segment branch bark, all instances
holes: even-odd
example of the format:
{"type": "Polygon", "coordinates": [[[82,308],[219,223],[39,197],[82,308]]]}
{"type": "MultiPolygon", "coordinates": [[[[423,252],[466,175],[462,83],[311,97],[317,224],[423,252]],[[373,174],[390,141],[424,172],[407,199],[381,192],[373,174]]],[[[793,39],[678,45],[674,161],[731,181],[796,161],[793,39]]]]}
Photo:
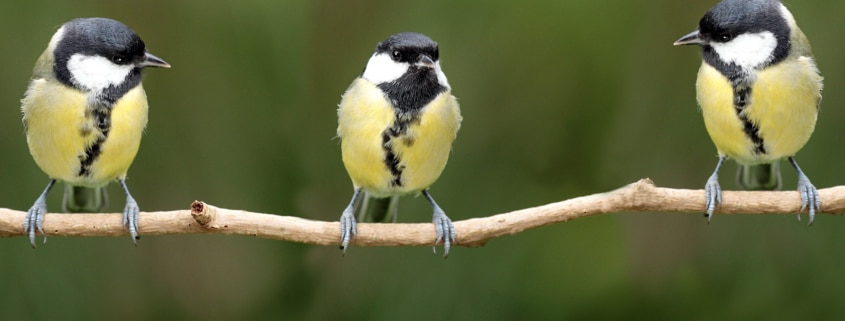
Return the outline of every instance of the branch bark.
{"type": "MultiPolygon", "coordinates": [[[[700,214],[704,212],[704,190],[673,189],[657,187],[650,179],[643,179],[613,191],[585,196],[549,204],[486,217],[476,218],[454,222],[457,235],[457,246],[479,247],[494,238],[519,233],[525,230],[594,215],[618,212],[671,212],[700,214]]],[[[211,233],[249,236],[320,245],[339,245],[339,223],[310,220],[296,217],[257,213],[219,208],[196,200],[189,210],[140,213],[140,235],[193,234],[211,233]]],[[[717,214],[770,214],[799,213],[801,201],[797,191],[762,192],[740,191],[723,191],[723,205],[717,210],[717,214]]],[[[43,223],[45,234],[52,236],[115,236],[128,235],[122,224],[122,214],[63,214],[51,213],[46,215],[43,223]]],[[[429,223],[406,224],[396,223],[389,224],[359,223],[357,237],[352,244],[356,246],[431,246],[435,235],[434,226],[429,223]]],[[[820,214],[845,214],[845,185],[818,190],[822,206],[820,214]]],[[[0,237],[24,236],[23,225],[26,212],[0,208],[0,237]]]]}

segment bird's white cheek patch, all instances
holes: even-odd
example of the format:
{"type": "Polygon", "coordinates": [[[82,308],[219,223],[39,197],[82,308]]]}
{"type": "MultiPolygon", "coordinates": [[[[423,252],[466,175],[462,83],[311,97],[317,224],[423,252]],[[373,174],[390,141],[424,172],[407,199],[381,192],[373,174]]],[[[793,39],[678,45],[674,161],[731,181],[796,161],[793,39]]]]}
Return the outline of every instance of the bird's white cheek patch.
{"type": "Polygon", "coordinates": [[[747,70],[763,66],[773,58],[773,54],[777,44],[777,40],[772,32],[765,31],[758,33],[753,33],[741,34],[730,41],[725,43],[711,43],[711,45],[722,60],[728,63],[733,63],[747,70]]]}
{"type": "Polygon", "coordinates": [[[441,86],[443,86],[447,88],[450,88],[449,84],[444,72],[443,72],[439,61],[435,62],[435,69],[434,67],[437,76],[438,82],[441,86]]]}
{"type": "Polygon", "coordinates": [[[69,59],[67,65],[69,71],[73,82],[77,85],[90,91],[99,92],[112,85],[117,85],[123,82],[124,80],[134,67],[133,65],[118,65],[113,63],[104,57],[98,56],[91,56],[80,54],[74,54],[69,59]]]}
{"type": "Polygon", "coordinates": [[[363,78],[377,84],[385,83],[393,81],[401,77],[409,68],[409,64],[396,62],[391,59],[385,52],[380,54],[376,54],[371,57],[368,62],[362,77],[363,78]]]}

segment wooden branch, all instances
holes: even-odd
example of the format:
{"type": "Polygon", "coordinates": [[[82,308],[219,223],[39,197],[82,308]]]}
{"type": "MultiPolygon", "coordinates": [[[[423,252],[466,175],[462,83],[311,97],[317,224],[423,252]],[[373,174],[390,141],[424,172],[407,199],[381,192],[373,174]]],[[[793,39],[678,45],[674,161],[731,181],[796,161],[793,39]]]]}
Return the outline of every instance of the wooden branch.
{"type": "MultiPolygon", "coordinates": [[[[656,187],[650,179],[644,179],[613,191],[585,196],[512,212],[454,222],[457,235],[457,245],[473,247],[482,245],[494,238],[518,233],[529,229],[589,216],[618,212],[674,212],[704,214],[704,190],[673,189],[656,187]]],[[[140,213],[140,235],[190,234],[211,233],[249,236],[321,245],[339,245],[339,223],[309,220],[297,217],[264,214],[218,208],[196,200],[189,210],[140,213]]],[[[798,213],[801,202],[798,191],[761,192],[723,191],[723,205],[716,214],[769,214],[798,213]]],[[[407,224],[394,223],[390,224],[358,223],[358,237],[351,243],[356,246],[431,246],[435,235],[434,226],[429,223],[407,224]]],[[[59,214],[51,213],[46,215],[43,223],[46,234],[52,236],[119,236],[127,234],[122,225],[122,214],[59,214]]],[[[845,185],[818,190],[822,206],[820,214],[845,214],[845,185]]],[[[22,228],[26,212],[0,208],[0,237],[24,236],[22,228]]]]}

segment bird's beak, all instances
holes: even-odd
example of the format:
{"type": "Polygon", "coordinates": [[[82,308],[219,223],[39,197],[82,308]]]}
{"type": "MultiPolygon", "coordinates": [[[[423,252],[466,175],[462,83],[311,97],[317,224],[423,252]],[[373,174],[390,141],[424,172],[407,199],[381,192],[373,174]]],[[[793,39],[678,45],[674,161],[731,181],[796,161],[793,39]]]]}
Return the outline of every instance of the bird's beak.
{"type": "Polygon", "coordinates": [[[145,59],[137,66],[142,67],[151,67],[168,68],[172,67],[162,59],[148,52],[145,53],[145,59]]]}
{"type": "Polygon", "coordinates": [[[673,43],[674,46],[685,45],[694,45],[692,44],[703,45],[708,43],[700,37],[700,33],[698,29],[682,37],[673,43]]]}
{"type": "Polygon", "coordinates": [[[427,55],[423,54],[421,54],[418,59],[417,64],[417,65],[426,67],[430,68],[434,68],[434,62],[432,58],[427,55]]]}

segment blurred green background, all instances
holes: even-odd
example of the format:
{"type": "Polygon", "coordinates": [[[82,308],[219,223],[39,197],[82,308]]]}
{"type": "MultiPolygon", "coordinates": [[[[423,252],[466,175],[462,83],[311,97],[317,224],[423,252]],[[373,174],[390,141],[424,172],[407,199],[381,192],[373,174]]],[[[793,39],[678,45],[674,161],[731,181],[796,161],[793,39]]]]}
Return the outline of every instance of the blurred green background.
{"type": "MultiPolygon", "coordinates": [[[[440,43],[442,64],[462,108],[464,121],[448,166],[431,191],[454,221],[484,216],[610,190],[647,176],[665,187],[702,188],[716,163],[715,149],[707,136],[695,102],[694,81],[700,61],[698,48],[673,48],[672,41],[694,29],[700,17],[716,1],[630,0],[488,1],[149,1],[0,1],[0,136],[0,206],[26,211],[48,181],[29,156],[18,110],[34,62],[60,24],[75,17],[103,16],[121,20],[143,37],[150,51],[174,65],[171,70],[146,70],[144,83],[151,105],[149,126],[127,182],[144,211],[186,209],[195,198],[222,207],[336,222],[352,191],[335,137],[337,103],[350,82],[361,72],[376,43],[395,32],[418,31],[440,43]]],[[[600,319],[745,320],[843,319],[845,306],[839,303],[845,292],[845,218],[822,215],[810,229],[793,216],[716,216],[709,226],[701,215],[666,213],[616,213],[554,225],[493,240],[480,249],[455,248],[446,261],[428,248],[351,248],[344,258],[334,246],[324,247],[237,236],[146,236],[134,248],[129,238],[54,238],[34,251],[25,238],[0,239],[0,320],[52,319],[67,320],[287,319],[432,320],[600,319]]],[[[789,6],[812,43],[827,86],[815,135],[797,157],[818,188],[843,184],[842,106],[844,1],[795,1],[789,6]]],[[[399,218],[401,222],[430,222],[430,209],[423,198],[403,198],[399,218]]],[[[123,207],[122,192],[112,184],[110,212],[123,207]]],[[[734,190],[732,162],[721,173],[723,188],[734,190]]],[[[784,187],[793,189],[796,181],[793,169],[784,165],[784,187]]],[[[62,188],[50,194],[50,209],[58,211],[62,188]]]]}

